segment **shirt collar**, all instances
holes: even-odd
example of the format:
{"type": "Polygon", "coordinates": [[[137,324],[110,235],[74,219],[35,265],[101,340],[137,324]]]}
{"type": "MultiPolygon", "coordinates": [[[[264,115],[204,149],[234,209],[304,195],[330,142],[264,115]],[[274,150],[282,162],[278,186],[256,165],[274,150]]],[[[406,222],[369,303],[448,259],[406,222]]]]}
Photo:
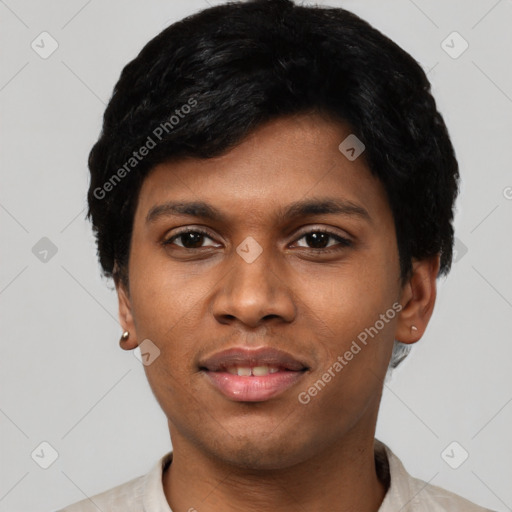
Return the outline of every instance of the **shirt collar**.
{"type": "Polygon", "coordinates": [[[172,461],[173,452],[171,451],[162,457],[145,477],[143,500],[143,504],[144,512],[172,512],[172,511],[166,499],[163,487],[163,474],[165,470],[172,461]]]}
{"type": "MultiPolygon", "coordinates": [[[[395,512],[402,508],[414,499],[414,494],[411,498],[411,490],[407,477],[409,476],[401,462],[385,443],[375,438],[374,443],[375,460],[378,475],[388,488],[387,492],[378,512],[395,512]]],[[[171,451],[162,457],[145,477],[143,499],[144,512],[172,512],[164,493],[163,484],[163,474],[165,470],[172,461],[173,452],[171,451]]]]}
{"type": "Polygon", "coordinates": [[[415,481],[408,473],[400,460],[392,451],[388,446],[381,441],[375,439],[374,444],[376,461],[386,459],[387,473],[389,477],[389,487],[382,503],[377,512],[395,512],[399,510],[406,512],[411,509],[405,507],[409,505],[414,508],[414,505],[418,505],[418,497],[419,491],[411,485],[415,481]]]}

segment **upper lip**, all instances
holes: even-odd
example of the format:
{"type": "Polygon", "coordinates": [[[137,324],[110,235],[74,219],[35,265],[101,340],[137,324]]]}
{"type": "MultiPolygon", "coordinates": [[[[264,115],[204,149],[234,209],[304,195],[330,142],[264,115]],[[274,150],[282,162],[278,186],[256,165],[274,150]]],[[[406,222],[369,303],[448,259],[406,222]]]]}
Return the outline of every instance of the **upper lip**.
{"type": "Polygon", "coordinates": [[[284,368],[288,370],[299,371],[308,369],[308,366],[294,357],[290,354],[284,351],[268,347],[263,347],[255,349],[251,349],[244,347],[235,347],[230,349],[224,350],[216,353],[212,356],[202,360],[199,364],[200,369],[205,369],[211,371],[218,371],[229,367],[236,366],[253,367],[266,365],[284,368]]]}

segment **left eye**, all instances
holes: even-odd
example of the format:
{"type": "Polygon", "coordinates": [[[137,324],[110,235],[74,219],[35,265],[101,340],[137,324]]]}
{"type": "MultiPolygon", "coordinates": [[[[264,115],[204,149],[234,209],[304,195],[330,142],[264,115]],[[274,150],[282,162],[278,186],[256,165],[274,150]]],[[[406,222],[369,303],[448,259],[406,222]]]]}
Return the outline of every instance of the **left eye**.
{"type": "Polygon", "coordinates": [[[305,239],[307,244],[311,244],[317,246],[311,249],[324,250],[331,246],[325,243],[330,239],[334,239],[342,246],[348,247],[352,245],[351,241],[345,238],[335,234],[328,231],[320,230],[317,229],[303,234],[298,240],[305,239]]]}

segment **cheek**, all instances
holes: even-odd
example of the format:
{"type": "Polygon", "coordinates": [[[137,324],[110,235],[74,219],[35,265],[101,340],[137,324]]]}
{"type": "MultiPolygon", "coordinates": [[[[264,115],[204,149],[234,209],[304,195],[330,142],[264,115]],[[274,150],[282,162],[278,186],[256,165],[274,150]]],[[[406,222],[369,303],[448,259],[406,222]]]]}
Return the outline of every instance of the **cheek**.
{"type": "Polygon", "coordinates": [[[149,254],[144,260],[144,255],[133,257],[130,278],[132,309],[138,341],[149,339],[158,347],[159,355],[151,365],[145,366],[147,377],[154,391],[165,387],[171,396],[187,395],[183,383],[190,381],[190,373],[197,371],[193,364],[199,348],[204,341],[201,337],[201,326],[207,314],[205,296],[208,292],[208,283],[202,278],[195,278],[183,270],[171,269],[169,265],[160,263],[153,258],[153,264],[146,263],[145,267],[139,266],[140,261],[150,262],[149,254]]]}
{"type": "Polygon", "coordinates": [[[170,333],[175,329],[180,329],[180,325],[187,322],[187,315],[193,312],[201,295],[205,293],[205,288],[186,271],[181,268],[173,268],[166,261],[152,253],[148,253],[133,251],[130,263],[130,287],[132,299],[132,307],[138,335],[160,337],[170,333]]]}
{"type": "MultiPolygon", "coordinates": [[[[316,382],[320,379],[329,381],[324,387],[319,383],[321,400],[311,400],[320,403],[324,400],[332,405],[333,410],[340,412],[357,406],[357,402],[369,400],[381,385],[391,353],[397,315],[395,297],[398,290],[391,281],[396,276],[376,265],[364,272],[353,272],[354,268],[339,269],[329,277],[321,280],[322,286],[316,288],[315,293],[309,293],[305,311],[309,311],[309,317],[316,327],[315,353],[323,352],[320,359],[321,363],[310,380],[316,382]]],[[[304,290],[315,289],[312,285],[314,280],[310,277],[311,281],[304,283],[304,290]]]]}
{"type": "Polygon", "coordinates": [[[374,324],[376,320],[392,306],[398,291],[396,284],[393,284],[394,274],[387,268],[368,258],[361,258],[361,262],[330,269],[321,269],[317,272],[304,273],[296,296],[304,300],[304,308],[306,312],[310,310],[316,323],[324,325],[329,332],[343,340],[356,336],[361,330],[374,324]]]}

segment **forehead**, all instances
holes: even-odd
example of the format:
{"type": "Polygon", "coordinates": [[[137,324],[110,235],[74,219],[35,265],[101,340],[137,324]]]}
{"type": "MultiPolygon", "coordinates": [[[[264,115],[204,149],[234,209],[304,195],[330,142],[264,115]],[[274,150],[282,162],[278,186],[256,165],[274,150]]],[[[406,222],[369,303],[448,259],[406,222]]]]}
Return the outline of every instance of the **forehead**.
{"type": "Polygon", "coordinates": [[[276,119],[257,128],[238,145],[221,156],[207,159],[187,158],[178,161],[158,165],[147,175],[140,192],[136,217],[147,220],[158,207],[164,207],[165,202],[201,202],[214,206],[218,213],[227,212],[233,221],[272,217],[283,212],[283,206],[314,198],[332,198],[366,210],[373,219],[391,213],[382,184],[368,169],[363,154],[352,162],[339,150],[339,146],[351,133],[350,126],[311,114],[276,119]]]}

